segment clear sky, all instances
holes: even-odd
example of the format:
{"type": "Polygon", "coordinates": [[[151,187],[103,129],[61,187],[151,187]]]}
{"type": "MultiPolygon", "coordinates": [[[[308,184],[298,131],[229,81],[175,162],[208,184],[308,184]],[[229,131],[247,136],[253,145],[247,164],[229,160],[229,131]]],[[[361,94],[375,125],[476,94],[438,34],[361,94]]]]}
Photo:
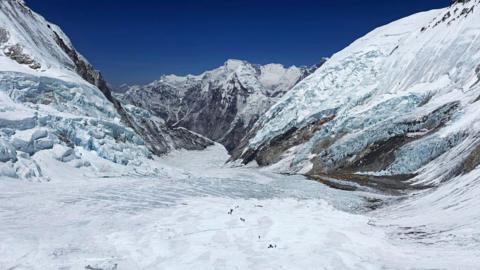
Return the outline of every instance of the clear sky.
{"type": "Polygon", "coordinates": [[[98,69],[102,71],[109,82],[114,84],[127,83],[145,83],[157,79],[163,74],[195,74],[222,65],[226,59],[231,58],[246,60],[253,63],[264,64],[273,62],[288,65],[311,65],[317,63],[324,56],[328,57],[375,28],[397,19],[417,12],[448,6],[451,0],[268,0],[66,0],[27,0],[28,5],[52,22],[60,25],[72,40],[77,49],[98,69]]]}

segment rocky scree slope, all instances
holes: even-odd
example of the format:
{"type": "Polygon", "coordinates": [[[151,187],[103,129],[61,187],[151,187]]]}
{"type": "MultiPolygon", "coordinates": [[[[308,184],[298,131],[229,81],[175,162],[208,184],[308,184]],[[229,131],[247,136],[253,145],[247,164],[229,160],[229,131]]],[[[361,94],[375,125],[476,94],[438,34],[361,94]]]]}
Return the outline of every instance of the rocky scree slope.
{"type": "Polygon", "coordinates": [[[170,127],[182,127],[207,137],[212,140],[222,143],[229,151],[233,150],[259,117],[298,82],[309,75],[325,61],[325,58],[319,65],[309,68],[291,66],[287,68],[278,64],[272,64],[261,66],[238,60],[227,60],[222,67],[197,75],[179,76],[172,75],[164,76],[159,80],[143,86],[131,86],[121,97],[122,102],[142,108],[165,121],[170,127]]]}
{"type": "Polygon", "coordinates": [[[416,14],[376,29],[336,54],[313,74],[299,83],[266,113],[262,115],[251,131],[233,153],[232,160],[239,160],[245,164],[254,161],[263,166],[269,166],[277,171],[303,173],[310,175],[361,179],[360,175],[390,179],[413,179],[414,183],[434,184],[471,171],[479,164],[480,128],[480,5],[478,0],[457,1],[447,8],[416,14]]]}
{"type": "Polygon", "coordinates": [[[163,121],[143,111],[126,109],[112,96],[109,88],[99,72],[93,69],[86,59],[77,52],[66,35],[55,25],[50,23],[27,7],[23,1],[17,0],[0,1],[0,176],[27,178],[46,179],[44,170],[48,159],[66,163],[74,167],[95,166],[92,162],[83,158],[93,153],[95,157],[117,164],[140,164],[153,154],[165,153],[174,148],[201,149],[212,142],[185,130],[168,128],[163,121]]]}

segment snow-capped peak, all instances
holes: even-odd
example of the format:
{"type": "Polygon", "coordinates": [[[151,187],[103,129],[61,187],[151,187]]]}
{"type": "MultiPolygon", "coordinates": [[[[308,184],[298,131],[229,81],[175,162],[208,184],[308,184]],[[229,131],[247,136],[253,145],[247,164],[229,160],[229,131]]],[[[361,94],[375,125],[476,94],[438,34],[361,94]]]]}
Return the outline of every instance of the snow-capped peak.
{"type": "Polygon", "coordinates": [[[250,65],[248,62],[240,60],[234,59],[228,59],[224,64],[225,69],[229,70],[230,71],[235,71],[239,69],[239,68],[243,68],[250,65]]]}
{"type": "Polygon", "coordinates": [[[196,84],[203,85],[202,89],[213,83],[220,86],[226,86],[233,80],[238,80],[245,87],[253,91],[273,92],[278,91],[286,91],[307,75],[314,71],[308,68],[292,66],[288,67],[278,64],[256,65],[243,60],[229,59],[221,66],[215,69],[196,75],[179,76],[177,75],[165,75],[161,76],[160,80],[153,82],[149,85],[153,86],[159,84],[167,84],[174,87],[182,87],[191,86],[196,84]]]}

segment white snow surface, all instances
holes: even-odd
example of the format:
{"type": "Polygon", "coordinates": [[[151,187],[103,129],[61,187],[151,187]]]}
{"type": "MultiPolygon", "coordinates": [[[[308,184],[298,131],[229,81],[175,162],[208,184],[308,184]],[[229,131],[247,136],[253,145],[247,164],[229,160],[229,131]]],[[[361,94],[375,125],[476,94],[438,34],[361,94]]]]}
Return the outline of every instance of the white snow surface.
{"type": "Polygon", "coordinates": [[[410,199],[399,202],[383,195],[364,192],[350,192],[335,190],[299,176],[276,175],[256,168],[231,168],[224,165],[227,155],[223,147],[217,145],[204,151],[192,152],[180,151],[155,161],[160,173],[155,177],[88,177],[81,175],[77,177],[63,166],[55,166],[58,175],[49,183],[27,183],[0,178],[0,240],[0,269],[291,269],[476,269],[480,264],[480,234],[478,200],[480,193],[477,171],[441,189],[419,194],[410,199]],[[366,211],[366,197],[390,201],[391,206],[372,212],[366,211]],[[445,219],[445,210],[452,218],[445,219]]]}
{"type": "MultiPolygon", "coordinates": [[[[475,102],[480,95],[480,8],[478,0],[472,0],[465,3],[457,3],[448,8],[419,13],[376,29],[333,56],[314,73],[299,83],[255,123],[259,130],[249,142],[250,148],[254,149],[294,127],[301,128],[315,120],[336,117],[314,134],[310,140],[289,153],[285,158],[292,161],[287,166],[294,172],[304,171],[312,164],[308,161],[313,157],[319,157],[326,167],[356,155],[368,146],[396,135],[412,136],[430,133],[423,138],[408,144],[395,153],[396,161],[384,171],[374,173],[388,175],[416,173],[428,162],[469,141],[472,146],[480,131],[479,116],[480,102],[475,102]],[[427,117],[429,123],[437,123],[443,119],[449,119],[447,124],[438,130],[429,130],[426,124],[404,125],[427,117]],[[313,154],[316,143],[329,138],[335,138],[335,143],[318,153],[313,154]],[[410,133],[411,128],[418,132],[410,133]]],[[[465,148],[461,156],[467,155],[471,149],[465,148]]]]}

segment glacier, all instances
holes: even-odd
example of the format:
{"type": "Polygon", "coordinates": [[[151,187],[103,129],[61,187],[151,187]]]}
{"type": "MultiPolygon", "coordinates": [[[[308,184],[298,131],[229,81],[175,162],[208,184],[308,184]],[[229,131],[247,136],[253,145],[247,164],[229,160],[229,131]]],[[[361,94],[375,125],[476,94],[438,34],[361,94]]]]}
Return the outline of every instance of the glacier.
{"type": "MultiPolygon", "coordinates": [[[[111,103],[107,101],[100,91],[87,83],[78,84],[47,77],[38,77],[27,74],[12,72],[0,72],[0,102],[3,108],[0,112],[0,134],[2,138],[2,162],[11,161],[10,166],[16,170],[24,170],[16,159],[29,160],[34,163],[38,152],[50,152],[53,158],[66,162],[76,159],[76,167],[87,164],[91,165],[89,160],[82,159],[80,151],[89,151],[94,152],[100,157],[118,164],[141,164],[143,159],[148,159],[151,155],[144,142],[134,131],[122,125],[120,119],[111,103]]],[[[40,178],[44,175],[40,172],[15,175],[8,172],[9,176],[32,178],[40,178]]],[[[31,163],[22,163],[26,165],[31,163]]]]}
{"type": "Polygon", "coordinates": [[[126,94],[112,94],[102,77],[74,47],[60,28],[29,9],[23,0],[0,0],[0,269],[76,269],[99,270],[143,269],[477,269],[480,265],[480,142],[479,135],[480,95],[479,0],[457,1],[447,8],[416,14],[375,30],[335,55],[320,67],[309,70],[272,64],[259,67],[239,60],[229,60],[221,68],[196,76],[165,76],[148,86],[132,86],[126,94]],[[184,116],[176,107],[190,90],[192,99],[208,92],[220,95],[219,104],[241,105],[236,119],[244,119],[246,137],[240,140],[237,149],[228,149],[176,123],[184,116]],[[153,105],[128,102],[129,93],[141,98],[160,92],[153,105]],[[237,104],[232,97],[250,95],[237,104]],[[213,80],[219,85],[213,90],[207,87],[213,80]]]}

